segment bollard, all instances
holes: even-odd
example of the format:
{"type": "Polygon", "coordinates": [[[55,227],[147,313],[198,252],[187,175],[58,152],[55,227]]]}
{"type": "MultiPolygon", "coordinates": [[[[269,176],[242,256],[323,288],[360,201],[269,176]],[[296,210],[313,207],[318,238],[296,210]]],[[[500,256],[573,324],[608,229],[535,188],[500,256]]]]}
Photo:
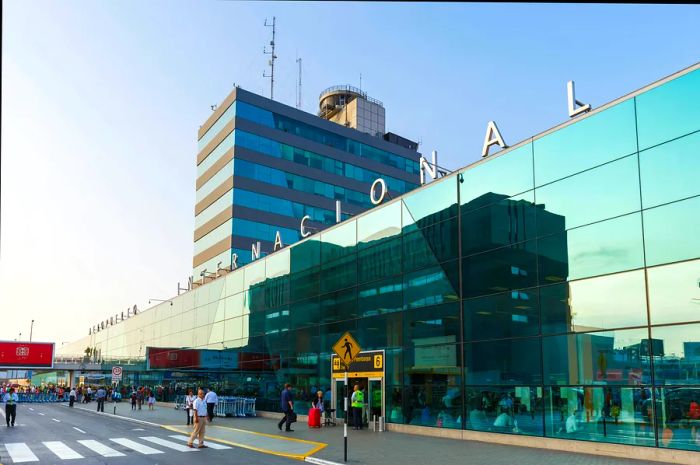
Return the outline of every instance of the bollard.
{"type": "Polygon", "coordinates": [[[379,418],[379,432],[384,432],[385,430],[385,425],[384,418],[385,417],[381,416],[379,418]]]}
{"type": "Polygon", "coordinates": [[[112,407],[114,408],[113,413],[115,416],[116,414],[116,406],[112,407]]]}

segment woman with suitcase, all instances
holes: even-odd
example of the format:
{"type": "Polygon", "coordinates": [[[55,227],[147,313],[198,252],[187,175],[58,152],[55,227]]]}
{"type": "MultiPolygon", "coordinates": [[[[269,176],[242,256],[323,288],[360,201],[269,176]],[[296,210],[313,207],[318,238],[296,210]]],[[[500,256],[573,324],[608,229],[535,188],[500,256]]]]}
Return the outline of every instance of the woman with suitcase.
{"type": "Polygon", "coordinates": [[[317,397],[312,401],[312,407],[309,411],[308,420],[308,426],[311,428],[320,428],[321,424],[321,415],[324,410],[323,396],[323,392],[319,390],[317,393],[317,397]]]}

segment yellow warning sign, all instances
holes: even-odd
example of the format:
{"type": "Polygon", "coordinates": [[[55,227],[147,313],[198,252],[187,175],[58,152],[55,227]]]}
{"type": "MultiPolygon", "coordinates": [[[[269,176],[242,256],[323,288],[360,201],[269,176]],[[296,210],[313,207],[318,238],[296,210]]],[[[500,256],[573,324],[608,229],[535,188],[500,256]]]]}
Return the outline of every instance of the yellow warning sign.
{"type": "Polygon", "coordinates": [[[357,355],[361,352],[361,348],[357,342],[348,331],[332,346],[333,351],[337,354],[340,360],[346,367],[350,365],[357,355]]]}

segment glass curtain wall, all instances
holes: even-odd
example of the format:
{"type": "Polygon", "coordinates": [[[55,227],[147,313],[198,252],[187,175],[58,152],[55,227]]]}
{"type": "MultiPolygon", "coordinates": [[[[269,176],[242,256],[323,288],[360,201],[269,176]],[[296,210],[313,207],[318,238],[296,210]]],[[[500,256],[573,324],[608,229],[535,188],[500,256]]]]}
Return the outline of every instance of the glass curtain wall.
{"type": "Polygon", "coordinates": [[[351,331],[364,350],[385,349],[387,422],[449,428],[695,450],[700,450],[700,182],[700,71],[696,70],[484,161],[324,231],[176,299],[175,306],[160,306],[141,315],[148,324],[126,322],[118,335],[103,331],[94,336],[102,351],[128,356],[148,346],[226,349],[238,354],[238,365],[229,376],[231,391],[245,389],[257,395],[260,409],[276,410],[282,384],[292,382],[301,405],[309,404],[316,390],[329,390],[331,346],[346,331],[351,331]]]}

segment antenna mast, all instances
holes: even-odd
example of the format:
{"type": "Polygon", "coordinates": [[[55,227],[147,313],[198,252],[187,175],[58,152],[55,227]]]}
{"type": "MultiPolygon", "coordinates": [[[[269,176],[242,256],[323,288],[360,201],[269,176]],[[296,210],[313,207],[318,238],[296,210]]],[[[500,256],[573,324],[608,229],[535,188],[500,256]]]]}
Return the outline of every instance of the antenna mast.
{"type": "Polygon", "coordinates": [[[267,78],[268,76],[270,79],[270,98],[274,100],[274,62],[277,57],[275,54],[275,43],[276,23],[276,19],[273,15],[272,25],[267,23],[267,18],[265,21],[264,26],[268,27],[272,27],[272,39],[270,42],[271,50],[267,52],[267,47],[264,47],[263,53],[271,55],[271,57],[268,63],[271,69],[271,72],[269,76],[263,72],[263,77],[267,78]]]}
{"type": "Polygon", "coordinates": [[[301,58],[297,58],[296,62],[298,63],[298,79],[297,98],[296,107],[297,109],[301,109],[302,103],[302,60],[301,58]]]}

